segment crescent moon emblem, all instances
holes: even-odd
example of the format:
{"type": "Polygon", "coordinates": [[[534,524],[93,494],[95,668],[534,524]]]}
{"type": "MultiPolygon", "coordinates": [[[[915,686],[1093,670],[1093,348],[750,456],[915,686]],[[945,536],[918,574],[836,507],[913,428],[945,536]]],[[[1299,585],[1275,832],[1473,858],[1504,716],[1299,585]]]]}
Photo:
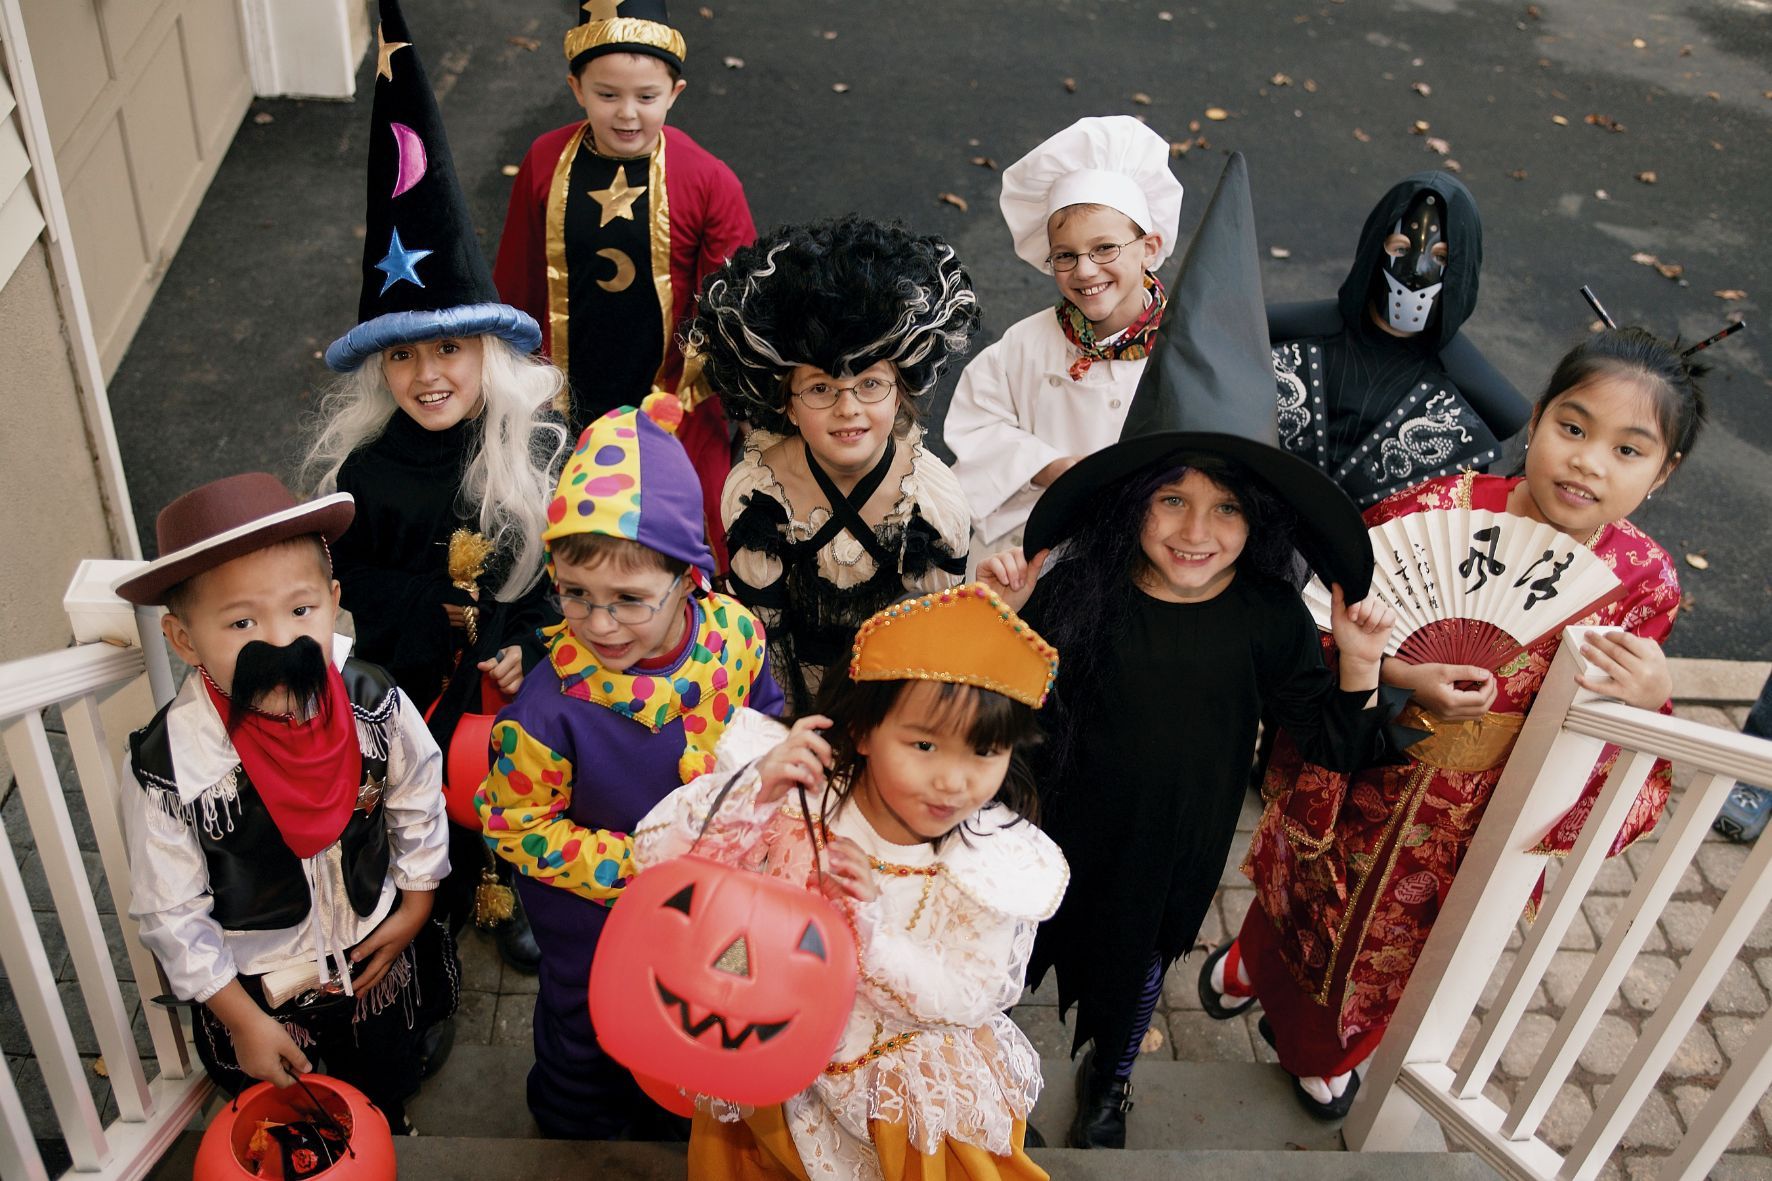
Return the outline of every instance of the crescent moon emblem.
{"type": "Polygon", "coordinates": [[[390,129],[396,141],[397,153],[397,173],[395,186],[391,196],[398,197],[413,187],[425,176],[428,166],[427,152],[420,136],[410,126],[397,122],[389,122],[390,129]]]}
{"type": "Polygon", "coordinates": [[[597,285],[604,290],[613,293],[625,290],[632,284],[636,275],[636,269],[633,263],[624,252],[613,248],[605,248],[597,251],[598,256],[609,259],[616,267],[614,278],[607,280],[597,279],[597,285]]]}

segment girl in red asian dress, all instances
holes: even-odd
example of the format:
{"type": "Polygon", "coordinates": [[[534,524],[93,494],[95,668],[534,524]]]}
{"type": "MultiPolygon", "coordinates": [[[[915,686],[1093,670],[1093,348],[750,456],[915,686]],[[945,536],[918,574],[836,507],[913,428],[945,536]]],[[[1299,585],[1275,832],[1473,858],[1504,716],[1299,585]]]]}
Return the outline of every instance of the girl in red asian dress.
{"type": "MultiPolygon", "coordinates": [[[[1344,775],[1304,762],[1283,737],[1265,782],[1267,807],[1243,866],[1258,894],[1238,937],[1202,964],[1201,998],[1213,1016],[1231,1017],[1259,999],[1266,1011],[1262,1026],[1308,1111],[1326,1120],[1344,1116],[1359,1085],[1353,1068],[1371,1055],[1384,1033],[1561,640],[1559,631],[1499,669],[1384,661],[1383,680],[1413,691],[1401,721],[1424,715],[1436,731],[1398,763],[1344,775]]],[[[1562,358],[1531,417],[1523,476],[1504,478],[1469,473],[1435,479],[1386,499],[1366,512],[1369,526],[1417,512],[1458,507],[1503,511],[1551,524],[1595,550],[1623,581],[1623,595],[1581,622],[1624,630],[1593,637],[1583,652],[1612,679],[1579,683],[1635,706],[1669,712],[1671,681],[1662,648],[1681,599],[1675,569],[1664,549],[1626,519],[1688,457],[1705,415],[1699,367],[1641,328],[1596,333],[1562,358]]],[[[1609,850],[1614,855],[1655,825],[1669,797],[1669,765],[1658,763],[1609,850]]],[[[1553,856],[1571,849],[1618,752],[1608,747],[1576,805],[1556,825],[1537,851],[1553,856]]]]}

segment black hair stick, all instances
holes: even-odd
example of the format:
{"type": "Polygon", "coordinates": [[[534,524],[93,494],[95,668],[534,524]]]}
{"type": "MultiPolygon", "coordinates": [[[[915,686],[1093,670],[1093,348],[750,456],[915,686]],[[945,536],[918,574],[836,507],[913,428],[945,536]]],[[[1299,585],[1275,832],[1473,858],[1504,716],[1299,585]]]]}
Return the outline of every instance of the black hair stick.
{"type": "Polygon", "coordinates": [[[1580,289],[1580,293],[1607,328],[1616,330],[1617,325],[1589,286],[1583,285],[1580,289]]]}

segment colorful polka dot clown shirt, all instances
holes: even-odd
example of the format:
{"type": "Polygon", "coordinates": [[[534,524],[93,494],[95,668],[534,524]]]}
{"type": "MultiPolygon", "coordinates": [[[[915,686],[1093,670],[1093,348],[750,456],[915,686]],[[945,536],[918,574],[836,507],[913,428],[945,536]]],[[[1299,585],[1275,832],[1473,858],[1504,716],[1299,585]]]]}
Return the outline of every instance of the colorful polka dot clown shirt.
{"type": "Polygon", "coordinates": [[[614,409],[587,427],[564,466],[543,536],[550,545],[571,534],[597,534],[626,539],[687,564],[693,585],[688,632],[675,659],[662,667],[606,668],[565,622],[545,630],[550,659],[529,673],[515,701],[501,712],[492,731],[492,768],[475,799],[487,841],[523,874],[600,903],[613,903],[631,874],[629,831],[664,795],[713,768],[715,744],[740,707],[779,715],[783,698],[768,671],[762,627],[738,601],[711,590],[712,561],[703,526],[700,488],[687,455],[673,433],[683,414],[675,396],[654,394],[639,408],[614,409]]]}

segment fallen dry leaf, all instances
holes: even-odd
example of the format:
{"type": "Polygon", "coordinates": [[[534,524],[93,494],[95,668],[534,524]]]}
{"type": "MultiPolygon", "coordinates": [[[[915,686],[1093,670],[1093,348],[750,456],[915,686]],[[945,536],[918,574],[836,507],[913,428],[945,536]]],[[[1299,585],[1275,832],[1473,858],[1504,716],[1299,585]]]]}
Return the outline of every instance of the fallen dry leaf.
{"type": "Polygon", "coordinates": [[[1352,136],[1359,142],[1364,143],[1369,143],[1372,139],[1371,135],[1365,132],[1361,128],[1355,127],[1352,132],[1352,136]]]}
{"type": "Polygon", "coordinates": [[[1168,11],[1159,11],[1157,14],[1157,20],[1165,22],[1172,22],[1174,18],[1172,13],[1168,11]]]}
{"type": "Polygon", "coordinates": [[[1277,246],[1271,246],[1269,249],[1270,256],[1275,259],[1282,260],[1290,258],[1292,253],[1289,249],[1277,246]]]}
{"type": "Polygon", "coordinates": [[[1568,126],[1569,122],[1566,116],[1558,114],[1552,116],[1552,122],[1557,125],[1562,126],[1568,126]]]}
{"type": "Polygon", "coordinates": [[[1641,38],[1633,38],[1631,43],[1632,47],[1640,50],[1646,48],[1647,44],[1645,40],[1641,38]]]}
{"type": "Polygon", "coordinates": [[[939,202],[951,205],[963,212],[969,211],[969,203],[962,197],[952,192],[942,192],[938,197],[939,202]]]}
{"type": "Polygon", "coordinates": [[[1425,140],[1425,147],[1429,150],[1443,156],[1449,154],[1450,148],[1449,142],[1442,138],[1429,136],[1425,140]]]}
{"type": "Polygon", "coordinates": [[[1204,114],[1207,119],[1213,121],[1223,121],[1229,118],[1229,113],[1224,108],[1218,107],[1209,107],[1205,109],[1204,114]]]}
{"type": "Polygon", "coordinates": [[[1515,169],[1508,172],[1509,178],[1518,181],[1522,181],[1528,178],[1527,170],[1523,169],[1515,169]]]}
{"type": "Polygon", "coordinates": [[[274,121],[274,116],[270,113],[265,111],[261,111],[253,114],[253,122],[257,125],[268,125],[274,121]]]}
{"type": "Polygon", "coordinates": [[[847,93],[850,89],[849,84],[842,82],[833,83],[831,88],[833,92],[840,94],[847,93]]]}
{"type": "Polygon", "coordinates": [[[714,10],[710,7],[704,5],[698,9],[698,13],[701,18],[705,20],[710,20],[714,18],[714,10]]]}
{"type": "Polygon", "coordinates": [[[519,166],[514,164],[504,164],[500,170],[502,175],[509,177],[513,177],[517,175],[520,170],[519,166]]]}
{"type": "Polygon", "coordinates": [[[1062,85],[1065,91],[1069,93],[1076,93],[1078,86],[1075,78],[1067,77],[1062,80],[1062,85]]]}
{"type": "Polygon", "coordinates": [[[1455,173],[1462,173],[1462,167],[1461,163],[1454,159],[1447,159],[1444,163],[1445,170],[1455,173]]]}
{"type": "Polygon", "coordinates": [[[839,36],[836,30],[827,30],[821,33],[822,40],[833,41],[839,36]]]}
{"type": "Polygon", "coordinates": [[[1431,124],[1423,120],[1415,120],[1411,126],[1411,133],[1417,135],[1426,135],[1431,128],[1431,124]]]}
{"type": "Polygon", "coordinates": [[[1142,92],[1136,92],[1131,95],[1131,100],[1135,105],[1146,106],[1151,105],[1152,101],[1151,97],[1147,94],[1142,92]]]}
{"type": "Polygon", "coordinates": [[[518,35],[514,35],[507,38],[508,43],[533,53],[541,47],[541,41],[536,38],[518,35]]]}
{"type": "Polygon", "coordinates": [[[1316,93],[1318,89],[1318,84],[1312,79],[1307,78],[1303,84],[1303,89],[1308,93],[1316,93]]]}
{"type": "Polygon", "coordinates": [[[1591,113],[1584,117],[1584,121],[1589,125],[1598,126],[1615,133],[1621,133],[1626,130],[1625,126],[1609,116],[1603,114],[1591,113]]]}
{"type": "Polygon", "coordinates": [[[1288,75],[1282,72],[1276,72],[1270,79],[1271,84],[1277,87],[1286,87],[1292,85],[1293,79],[1288,75]]]}
{"type": "Polygon", "coordinates": [[[1185,140],[1181,141],[1172,141],[1169,146],[1169,150],[1171,158],[1178,158],[1184,156],[1192,149],[1193,145],[1191,140],[1185,140]]]}
{"type": "Polygon", "coordinates": [[[1158,1051],[1163,1047],[1165,1039],[1163,1033],[1159,1028],[1152,1026],[1147,1029],[1141,1041],[1140,1048],[1141,1053],[1150,1053],[1158,1051]]]}
{"type": "Polygon", "coordinates": [[[1198,120],[1189,120],[1188,129],[1191,133],[1198,133],[1202,127],[1198,120]]]}
{"type": "Polygon", "coordinates": [[[1603,321],[1595,320],[1590,322],[1589,331],[1595,333],[1606,330],[1607,326],[1603,321]]]}
{"type": "Polygon", "coordinates": [[[1655,255],[1645,252],[1635,252],[1630,257],[1630,261],[1639,265],[1652,266],[1656,265],[1660,261],[1655,255]]]}
{"type": "Polygon", "coordinates": [[[1607,190],[1603,189],[1598,189],[1594,191],[1596,199],[1603,201],[1609,200],[1609,194],[1607,190]]]}
{"type": "Polygon", "coordinates": [[[1693,55],[1693,46],[1689,44],[1681,46],[1678,56],[1683,57],[1689,57],[1693,55]]]}
{"type": "Polygon", "coordinates": [[[1738,301],[1748,299],[1748,294],[1745,290],[1737,289],[1720,289],[1713,292],[1714,296],[1725,301],[1738,301]]]}
{"type": "Polygon", "coordinates": [[[107,1078],[109,1077],[108,1067],[103,1057],[100,1056],[95,1059],[92,1067],[93,1071],[98,1077],[107,1078]]]}
{"type": "Polygon", "coordinates": [[[1685,555],[1685,560],[1688,565],[1697,570],[1704,570],[1708,569],[1710,564],[1703,552],[1697,553],[1689,553],[1685,555]]]}
{"type": "Polygon", "coordinates": [[[1411,89],[1420,96],[1426,97],[1431,95],[1432,89],[1430,85],[1425,82],[1418,81],[1411,84],[1411,89]]]}
{"type": "Polygon", "coordinates": [[[1714,102],[1720,102],[1720,93],[1715,91],[1706,92],[1706,97],[1714,102]]]}
{"type": "Polygon", "coordinates": [[[1542,12],[1539,6],[1535,4],[1528,4],[1525,10],[1525,15],[1528,20],[1539,21],[1542,17],[1542,12]]]}
{"type": "Polygon", "coordinates": [[[723,63],[726,68],[735,70],[744,68],[745,63],[743,59],[739,57],[729,55],[723,58],[723,63]]]}
{"type": "Polygon", "coordinates": [[[1657,263],[1654,268],[1665,278],[1672,280],[1680,279],[1683,274],[1683,265],[1675,263],[1657,263]]]}
{"type": "Polygon", "coordinates": [[[1658,179],[1658,174],[1652,170],[1646,170],[1637,173],[1634,178],[1639,182],[1646,185],[1652,185],[1657,183],[1658,179]]]}
{"type": "Polygon", "coordinates": [[[978,155],[970,158],[970,162],[974,165],[990,170],[995,170],[998,166],[996,161],[992,158],[988,156],[978,155]]]}

